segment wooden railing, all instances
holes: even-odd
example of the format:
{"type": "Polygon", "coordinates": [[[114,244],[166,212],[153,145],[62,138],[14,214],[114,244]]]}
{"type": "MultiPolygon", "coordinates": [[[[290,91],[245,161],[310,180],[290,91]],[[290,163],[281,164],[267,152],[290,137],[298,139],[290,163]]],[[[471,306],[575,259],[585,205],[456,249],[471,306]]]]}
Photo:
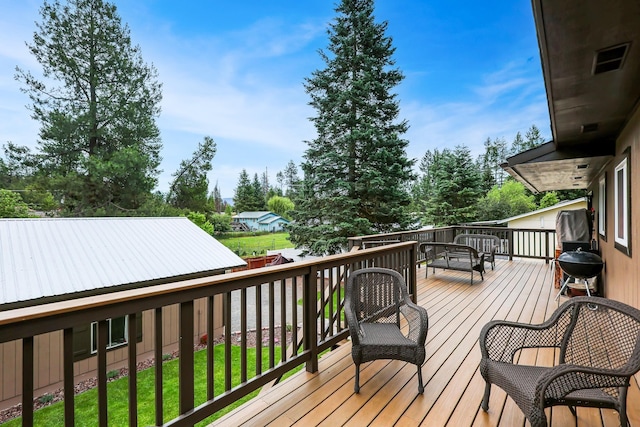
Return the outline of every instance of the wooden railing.
{"type": "MultiPolygon", "coordinates": [[[[34,340],[38,335],[61,331],[63,346],[64,386],[64,424],[70,426],[75,425],[74,404],[74,361],[73,328],[78,325],[97,322],[97,370],[98,425],[106,427],[109,410],[107,399],[107,349],[108,319],[128,315],[128,337],[137,337],[137,316],[153,320],[155,385],[155,425],[191,426],[303,364],[309,372],[317,372],[319,354],[343,341],[349,334],[343,318],[343,291],[346,277],[351,270],[373,265],[394,268],[404,276],[415,301],[417,242],[411,241],[294,263],[160,285],[0,312],[0,344],[16,340],[22,344],[22,422],[24,426],[33,426],[34,368],[34,340]],[[179,337],[179,415],[165,424],[165,403],[163,399],[163,327],[163,309],[177,304],[179,308],[177,318],[179,337]],[[216,360],[214,353],[214,341],[209,339],[206,346],[207,373],[206,378],[196,378],[194,371],[194,302],[206,299],[206,331],[209,338],[214,336],[215,297],[223,299],[225,360],[216,360]],[[247,355],[248,317],[255,318],[256,365],[249,366],[247,355]],[[232,384],[231,345],[240,345],[240,384],[232,384]],[[214,364],[224,363],[224,390],[216,390],[214,386],[214,364]],[[207,383],[207,401],[197,403],[194,396],[194,383],[207,383]],[[240,324],[239,341],[231,340],[233,319],[240,324]],[[287,345],[287,323],[291,324],[291,346],[287,345]],[[261,362],[264,355],[268,355],[268,368],[263,370],[261,362]],[[255,305],[248,302],[248,290],[255,295],[255,305]],[[297,309],[299,299],[302,303],[300,318],[297,309]],[[276,360],[276,347],[280,347],[280,357],[276,360]],[[280,326],[279,337],[275,337],[277,324],[280,326]],[[241,298],[233,297],[238,291],[241,298]]],[[[137,358],[136,345],[128,345],[128,388],[129,425],[138,425],[137,358]]]]}
{"type": "MultiPolygon", "coordinates": [[[[547,263],[555,257],[554,249],[556,245],[556,230],[540,229],[521,229],[501,227],[461,226],[452,226],[401,232],[355,237],[349,239],[349,247],[370,247],[383,246],[390,243],[409,241],[426,242],[438,242],[451,243],[456,235],[464,233],[497,235],[500,239],[500,245],[495,254],[507,257],[511,260],[516,257],[544,259],[547,263]]],[[[424,261],[424,254],[418,253],[418,262],[424,261]]]]}

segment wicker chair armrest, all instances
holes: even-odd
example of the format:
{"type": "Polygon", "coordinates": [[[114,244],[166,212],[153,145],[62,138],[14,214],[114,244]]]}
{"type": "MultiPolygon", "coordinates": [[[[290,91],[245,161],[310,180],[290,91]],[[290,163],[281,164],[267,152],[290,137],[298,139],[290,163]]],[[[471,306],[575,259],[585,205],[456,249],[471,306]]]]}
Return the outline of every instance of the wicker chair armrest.
{"type": "Polygon", "coordinates": [[[559,399],[576,390],[598,388],[612,388],[625,387],[629,385],[630,377],[634,372],[623,369],[611,369],[595,368],[571,364],[560,364],[549,370],[541,376],[536,386],[535,401],[536,406],[548,399],[559,399]]]}
{"type": "Polygon", "coordinates": [[[405,304],[400,307],[400,311],[407,321],[409,326],[408,338],[416,341],[420,345],[424,345],[428,328],[428,315],[425,308],[417,305],[410,300],[405,300],[405,304]]]}
{"type": "MultiPolygon", "coordinates": [[[[359,339],[361,332],[360,325],[354,313],[350,310],[344,310],[346,321],[349,328],[351,338],[353,344],[358,345],[359,343],[359,339]]],[[[345,306],[350,303],[347,299],[349,297],[345,297],[345,306]]]]}
{"type": "Polygon", "coordinates": [[[501,320],[496,320],[488,322],[481,331],[479,340],[482,357],[497,361],[511,363],[517,351],[526,348],[558,347],[560,342],[563,331],[558,331],[556,327],[555,317],[552,317],[543,323],[535,325],[501,320]]]}

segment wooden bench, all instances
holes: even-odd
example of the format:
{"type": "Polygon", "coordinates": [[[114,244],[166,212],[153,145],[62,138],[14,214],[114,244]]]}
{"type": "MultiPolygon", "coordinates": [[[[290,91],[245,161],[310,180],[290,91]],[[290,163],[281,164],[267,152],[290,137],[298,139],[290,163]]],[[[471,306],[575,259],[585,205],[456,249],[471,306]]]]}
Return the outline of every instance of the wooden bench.
{"type": "Polygon", "coordinates": [[[493,271],[495,268],[495,255],[496,251],[500,246],[500,241],[499,236],[482,234],[460,234],[455,237],[453,243],[465,245],[475,248],[479,252],[485,253],[484,262],[490,262],[493,271]]]}
{"type": "Polygon", "coordinates": [[[435,268],[447,269],[461,271],[466,271],[471,273],[471,285],[473,281],[474,272],[479,272],[481,276],[481,280],[483,280],[484,266],[484,253],[479,253],[473,246],[452,243],[430,242],[420,244],[420,249],[425,255],[426,262],[425,277],[427,277],[429,267],[433,268],[435,273],[435,268]]]}

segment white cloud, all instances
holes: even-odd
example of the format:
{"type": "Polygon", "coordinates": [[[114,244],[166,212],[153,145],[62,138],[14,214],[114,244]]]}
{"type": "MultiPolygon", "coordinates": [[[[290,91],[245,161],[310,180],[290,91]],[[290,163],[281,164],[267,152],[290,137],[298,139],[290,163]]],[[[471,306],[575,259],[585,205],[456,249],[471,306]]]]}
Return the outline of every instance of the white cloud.
{"type": "Polygon", "coordinates": [[[482,78],[482,84],[472,88],[469,92],[461,94],[458,101],[441,104],[424,104],[417,100],[403,106],[402,115],[409,120],[411,127],[406,136],[410,143],[408,151],[410,157],[420,159],[427,150],[451,148],[461,144],[469,147],[474,157],[484,152],[483,142],[488,138],[504,138],[510,144],[518,131],[523,133],[534,123],[545,138],[550,138],[549,127],[549,118],[542,80],[526,74],[526,70],[513,64],[507,64],[504,68],[482,78]]]}

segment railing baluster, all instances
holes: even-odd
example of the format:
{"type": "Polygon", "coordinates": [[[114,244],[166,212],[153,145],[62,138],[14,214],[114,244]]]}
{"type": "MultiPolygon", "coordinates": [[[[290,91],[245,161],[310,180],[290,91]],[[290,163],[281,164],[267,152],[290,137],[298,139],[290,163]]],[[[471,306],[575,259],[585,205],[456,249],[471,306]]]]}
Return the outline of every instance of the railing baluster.
{"type": "Polygon", "coordinates": [[[327,289],[328,293],[326,303],[326,307],[328,311],[327,322],[327,335],[328,337],[333,330],[333,326],[335,321],[333,304],[335,288],[334,285],[334,269],[333,267],[328,270],[328,284],[327,289]]]}
{"type": "Polygon", "coordinates": [[[138,407],[137,402],[137,331],[136,312],[128,315],[128,379],[129,399],[129,425],[133,427],[137,426],[137,411],[138,407]]]}
{"type": "Polygon", "coordinates": [[[326,270],[324,267],[320,272],[319,280],[319,284],[316,284],[316,291],[318,286],[320,289],[320,301],[318,314],[320,318],[320,338],[324,339],[326,335],[325,334],[326,321],[325,316],[326,296],[325,287],[325,276],[326,270]]]}
{"type": "Polygon", "coordinates": [[[33,336],[23,338],[22,343],[22,420],[23,426],[29,427],[33,426],[33,411],[34,407],[33,403],[34,369],[34,351],[34,340],[33,336]]]}
{"type": "Polygon", "coordinates": [[[257,285],[256,288],[256,349],[256,375],[260,375],[262,372],[262,285],[257,285]]]}
{"type": "Polygon", "coordinates": [[[179,344],[179,408],[180,414],[184,414],[194,408],[194,353],[193,348],[194,326],[194,305],[193,301],[180,303],[179,326],[180,333],[179,344]]]}
{"type": "Polygon", "coordinates": [[[108,320],[100,320],[98,323],[97,358],[97,373],[98,405],[98,422],[101,427],[106,427],[108,423],[108,415],[107,384],[106,371],[107,367],[106,352],[108,333],[108,320]]]}
{"type": "Polygon", "coordinates": [[[297,296],[298,276],[294,276],[291,278],[292,288],[291,292],[292,294],[292,337],[291,341],[292,345],[292,356],[298,355],[298,311],[297,296]]]}
{"type": "Polygon", "coordinates": [[[225,376],[225,391],[231,390],[232,383],[231,379],[231,313],[232,297],[231,292],[226,292],[224,295],[224,314],[225,322],[224,320],[225,332],[225,364],[224,368],[225,376]]]}
{"type": "Polygon", "coordinates": [[[275,312],[275,299],[274,282],[270,280],[269,285],[269,341],[268,345],[269,351],[269,368],[273,368],[275,365],[275,354],[274,341],[275,339],[274,334],[275,312]]]}
{"type": "Polygon", "coordinates": [[[162,323],[162,307],[158,307],[153,311],[155,312],[154,319],[155,325],[154,329],[155,339],[154,347],[155,381],[155,423],[157,427],[163,424],[163,343],[162,336],[163,332],[162,323]]]}
{"type": "Polygon", "coordinates": [[[241,291],[241,357],[240,363],[241,367],[241,382],[246,382],[247,380],[247,316],[247,291],[244,287],[241,291]]]}
{"type": "Polygon", "coordinates": [[[64,399],[65,427],[72,427],[75,423],[74,398],[75,398],[74,379],[73,350],[73,328],[65,328],[63,334],[63,351],[64,399]]]}
{"type": "Polygon", "coordinates": [[[287,361],[286,349],[287,337],[287,329],[286,308],[287,304],[286,293],[286,280],[279,280],[280,292],[280,299],[281,319],[280,317],[281,325],[280,330],[281,362],[287,361]]]}
{"type": "Polygon", "coordinates": [[[214,354],[215,348],[213,343],[214,339],[214,297],[210,295],[207,299],[207,355],[207,400],[213,399],[215,391],[214,388],[215,381],[214,380],[214,371],[215,367],[214,362],[214,354]]]}

